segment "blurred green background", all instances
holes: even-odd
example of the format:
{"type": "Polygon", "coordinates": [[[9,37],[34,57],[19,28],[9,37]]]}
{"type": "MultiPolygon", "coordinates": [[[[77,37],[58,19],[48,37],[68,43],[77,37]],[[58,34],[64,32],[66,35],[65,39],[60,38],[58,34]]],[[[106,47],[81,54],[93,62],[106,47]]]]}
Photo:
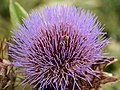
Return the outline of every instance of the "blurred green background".
{"type": "MultiPolygon", "coordinates": [[[[113,64],[109,65],[105,70],[106,71],[111,73],[111,72],[119,78],[120,78],[120,0],[16,0],[20,5],[24,7],[25,10],[29,13],[33,10],[31,9],[35,9],[45,6],[43,5],[51,6],[57,4],[64,4],[73,5],[77,7],[81,7],[87,9],[88,11],[88,9],[95,13],[98,17],[99,20],[104,24],[105,24],[105,30],[108,34],[107,33],[107,37],[112,37],[112,38],[109,45],[106,47],[107,51],[109,51],[111,56],[116,56],[114,57],[118,59],[118,61],[113,64]]],[[[0,39],[3,38],[8,38],[12,35],[10,35],[10,30],[14,29],[10,21],[9,6],[9,0],[0,0],[0,39]]],[[[120,90],[120,83],[119,81],[117,82],[103,85],[104,90],[120,90]]],[[[16,90],[18,90],[17,88],[16,90]]]]}

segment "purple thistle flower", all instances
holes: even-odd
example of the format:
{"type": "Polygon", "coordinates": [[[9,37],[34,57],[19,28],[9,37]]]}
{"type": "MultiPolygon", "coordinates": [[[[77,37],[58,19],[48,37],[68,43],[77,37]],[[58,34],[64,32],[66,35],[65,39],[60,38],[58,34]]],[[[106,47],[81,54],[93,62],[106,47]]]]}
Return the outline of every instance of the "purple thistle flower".
{"type": "Polygon", "coordinates": [[[84,9],[76,9],[75,7],[71,6],[56,6],[51,8],[45,7],[44,9],[32,12],[27,19],[23,19],[23,23],[22,25],[18,25],[18,30],[14,31],[15,36],[11,37],[14,42],[15,43],[10,43],[9,54],[14,60],[13,62],[15,66],[20,67],[21,67],[21,72],[25,73],[25,78],[23,82],[24,84],[31,83],[29,84],[34,84],[34,88],[35,87],[39,85],[39,90],[42,90],[48,86],[52,87],[56,90],[90,90],[90,88],[95,88],[95,90],[100,86],[99,83],[93,82],[93,80],[99,82],[101,78],[100,74],[102,70],[99,68],[101,64],[105,64],[107,61],[107,63],[112,61],[107,57],[102,54],[104,54],[103,47],[108,43],[108,39],[106,39],[104,35],[107,33],[103,32],[102,32],[104,28],[99,21],[98,21],[96,16],[89,11],[85,11],[84,9]]]}

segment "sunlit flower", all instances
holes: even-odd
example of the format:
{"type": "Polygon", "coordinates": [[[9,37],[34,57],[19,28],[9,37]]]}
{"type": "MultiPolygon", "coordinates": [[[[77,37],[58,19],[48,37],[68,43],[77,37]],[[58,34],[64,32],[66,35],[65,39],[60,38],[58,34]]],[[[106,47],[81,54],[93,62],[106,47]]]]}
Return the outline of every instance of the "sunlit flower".
{"type": "Polygon", "coordinates": [[[104,55],[103,47],[108,43],[108,39],[106,39],[104,35],[107,33],[103,32],[102,32],[104,28],[102,24],[98,21],[96,16],[89,11],[84,10],[79,8],[77,10],[75,7],[71,6],[56,6],[54,7],[46,7],[43,9],[35,11],[32,12],[27,19],[23,19],[23,23],[22,25],[18,25],[18,30],[17,30],[13,32],[15,36],[12,37],[13,43],[10,44],[9,52],[10,56],[14,59],[13,64],[18,67],[21,67],[21,72],[25,73],[25,77],[23,83],[25,84],[29,83],[33,85],[35,86],[33,87],[39,86],[39,90],[43,90],[43,89],[48,87],[49,86],[54,89],[57,90],[89,90],[93,88],[96,90],[100,86],[101,80],[102,70],[105,65],[110,62],[113,61],[113,58],[108,58],[108,57],[104,55]]]}

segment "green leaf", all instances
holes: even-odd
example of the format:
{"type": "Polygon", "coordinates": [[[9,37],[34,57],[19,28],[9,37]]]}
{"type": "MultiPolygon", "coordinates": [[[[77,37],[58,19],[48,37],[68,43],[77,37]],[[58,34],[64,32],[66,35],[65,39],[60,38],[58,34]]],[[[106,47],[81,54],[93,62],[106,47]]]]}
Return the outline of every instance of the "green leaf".
{"type": "Polygon", "coordinates": [[[22,18],[24,18],[28,16],[27,12],[26,12],[22,6],[18,3],[17,2],[13,2],[13,0],[10,0],[9,9],[10,14],[11,22],[13,26],[13,27],[17,28],[17,23],[22,23],[22,18]]]}
{"type": "Polygon", "coordinates": [[[18,26],[15,24],[20,23],[19,19],[16,12],[14,4],[12,0],[10,0],[9,9],[11,22],[14,27],[18,26]]]}
{"type": "Polygon", "coordinates": [[[17,15],[20,21],[22,22],[22,18],[26,18],[28,15],[28,14],[22,6],[17,2],[15,2],[15,7],[17,15]]]}

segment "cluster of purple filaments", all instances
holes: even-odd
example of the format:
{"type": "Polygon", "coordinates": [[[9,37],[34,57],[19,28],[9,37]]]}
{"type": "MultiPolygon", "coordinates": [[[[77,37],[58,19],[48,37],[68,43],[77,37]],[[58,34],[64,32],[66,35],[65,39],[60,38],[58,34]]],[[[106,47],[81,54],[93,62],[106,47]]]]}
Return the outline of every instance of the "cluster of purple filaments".
{"type": "Polygon", "coordinates": [[[24,85],[29,83],[33,85],[35,87],[39,86],[39,90],[42,90],[48,86],[52,87],[56,90],[67,90],[67,89],[71,83],[72,87],[71,90],[81,90],[80,81],[87,83],[92,87],[91,78],[93,76],[97,77],[97,73],[99,73],[98,71],[92,68],[93,65],[98,64],[99,64],[98,60],[100,60],[104,58],[103,53],[103,48],[108,42],[108,40],[104,38],[105,33],[103,32],[102,32],[104,28],[103,27],[97,19],[97,17],[89,11],[85,11],[84,9],[76,9],[75,7],[71,6],[60,6],[56,5],[58,6],[48,8],[47,6],[43,9],[35,11],[32,12],[27,19],[23,19],[23,23],[22,25],[18,25],[18,30],[17,30],[13,32],[15,36],[12,37],[13,43],[10,44],[10,53],[9,51],[10,56],[14,59],[13,64],[18,67],[21,67],[21,72],[25,73],[25,77],[23,81],[24,85]]]}

